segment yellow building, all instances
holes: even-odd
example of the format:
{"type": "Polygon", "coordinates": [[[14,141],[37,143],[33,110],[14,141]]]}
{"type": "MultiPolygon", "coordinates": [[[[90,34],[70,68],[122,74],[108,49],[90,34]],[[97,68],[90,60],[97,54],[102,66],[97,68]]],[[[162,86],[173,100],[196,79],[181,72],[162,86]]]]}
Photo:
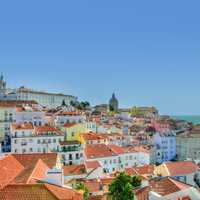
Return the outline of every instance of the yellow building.
{"type": "Polygon", "coordinates": [[[85,132],[86,131],[86,127],[85,124],[81,123],[66,123],[62,128],[61,126],[61,130],[65,133],[65,140],[70,141],[72,141],[76,140],[81,142],[82,144],[83,142],[81,138],[81,133],[85,132]]]}

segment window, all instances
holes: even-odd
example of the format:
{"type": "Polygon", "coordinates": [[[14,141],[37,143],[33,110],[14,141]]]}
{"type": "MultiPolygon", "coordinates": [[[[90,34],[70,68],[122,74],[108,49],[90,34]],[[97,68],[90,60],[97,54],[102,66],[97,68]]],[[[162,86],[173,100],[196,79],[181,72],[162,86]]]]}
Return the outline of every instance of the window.
{"type": "Polygon", "coordinates": [[[42,142],[39,140],[36,142],[39,144],[42,142]]]}
{"type": "Polygon", "coordinates": [[[72,131],[71,136],[74,137],[75,133],[73,132],[72,131]]]}
{"type": "Polygon", "coordinates": [[[104,164],[107,164],[107,161],[105,159],[104,164]]]}
{"type": "Polygon", "coordinates": [[[22,153],[26,153],[26,149],[22,149],[22,153]]]}
{"type": "Polygon", "coordinates": [[[112,160],[110,160],[110,164],[112,164],[112,160]]]}
{"type": "Polygon", "coordinates": [[[15,132],[15,137],[17,137],[17,132],[15,132]]]}
{"type": "Polygon", "coordinates": [[[74,159],[72,158],[72,154],[69,154],[69,160],[70,160],[74,159]]]}
{"type": "Polygon", "coordinates": [[[22,131],[22,137],[26,136],[25,135],[24,131],[22,131]]]}
{"type": "Polygon", "coordinates": [[[16,148],[15,151],[16,154],[18,152],[16,148]]]}
{"type": "Polygon", "coordinates": [[[76,154],[76,158],[78,161],[79,157],[79,154],[77,152],[76,154]]]}
{"type": "Polygon", "coordinates": [[[33,152],[33,149],[31,148],[28,150],[31,152],[33,152]]]}
{"type": "Polygon", "coordinates": [[[56,143],[56,139],[53,139],[53,143],[56,143]]]}
{"type": "Polygon", "coordinates": [[[14,140],[14,143],[17,144],[17,140],[14,140]]]}
{"type": "Polygon", "coordinates": [[[51,139],[48,139],[48,143],[51,143],[51,139]]]}

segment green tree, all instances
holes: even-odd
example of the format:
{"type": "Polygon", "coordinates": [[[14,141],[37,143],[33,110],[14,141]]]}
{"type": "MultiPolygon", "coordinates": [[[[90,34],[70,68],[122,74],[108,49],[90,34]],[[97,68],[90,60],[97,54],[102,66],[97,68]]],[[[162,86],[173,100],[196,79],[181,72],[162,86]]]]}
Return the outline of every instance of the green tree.
{"type": "Polygon", "coordinates": [[[136,188],[141,186],[142,178],[139,176],[133,176],[131,182],[131,186],[132,184],[133,188],[136,188]]]}
{"type": "Polygon", "coordinates": [[[132,179],[131,176],[127,175],[124,173],[120,173],[114,180],[109,187],[109,196],[111,200],[133,200],[135,199],[134,196],[132,183],[132,179]]]}
{"type": "Polygon", "coordinates": [[[83,184],[85,183],[79,182],[75,184],[74,189],[83,191],[84,192],[83,197],[84,200],[88,200],[89,198],[89,192],[88,188],[83,184]]]}

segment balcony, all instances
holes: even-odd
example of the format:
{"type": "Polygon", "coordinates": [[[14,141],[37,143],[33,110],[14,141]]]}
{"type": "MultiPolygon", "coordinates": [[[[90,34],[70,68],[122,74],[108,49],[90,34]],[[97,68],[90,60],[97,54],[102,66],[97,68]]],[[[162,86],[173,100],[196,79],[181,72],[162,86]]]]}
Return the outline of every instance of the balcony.
{"type": "Polygon", "coordinates": [[[61,148],[58,152],[68,152],[81,151],[82,150],[81,146],[69,146],[67,147],[65,146],[61,148]]]}

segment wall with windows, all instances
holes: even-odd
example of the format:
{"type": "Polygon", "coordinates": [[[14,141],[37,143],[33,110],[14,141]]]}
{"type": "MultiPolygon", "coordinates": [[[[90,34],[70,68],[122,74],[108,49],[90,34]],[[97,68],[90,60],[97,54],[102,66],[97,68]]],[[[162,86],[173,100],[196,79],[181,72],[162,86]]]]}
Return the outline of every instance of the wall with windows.
{"type": "MultiPolygon", "coordinates": [[[[48,135],[42,136],[35,136],[31,137],[27,136],[22,137],[20,136],[14,137],[11,138],[11,152],[14,153],[41,153],[56,152],[59,147],[59,142],[64,140],[64,136],[52,136],[48,135]]],[[[29,134],[28,131],[25,133],[22,132],[22,135],[25,134],[29,134]]]]}

